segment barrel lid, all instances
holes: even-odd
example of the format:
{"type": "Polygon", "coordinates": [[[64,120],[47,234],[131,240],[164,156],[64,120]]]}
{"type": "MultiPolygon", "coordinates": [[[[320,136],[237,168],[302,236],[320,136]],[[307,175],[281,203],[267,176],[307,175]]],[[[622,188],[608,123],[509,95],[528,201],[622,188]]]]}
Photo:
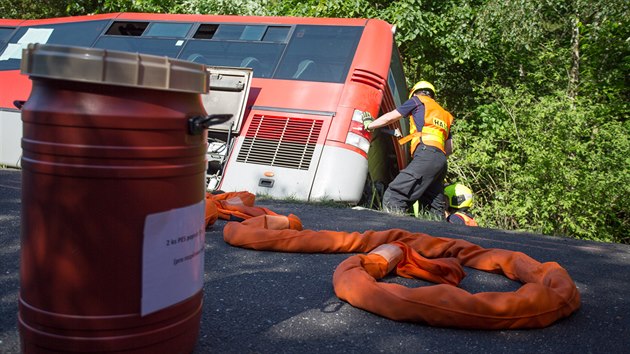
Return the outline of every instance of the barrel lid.
{"type": "Polygon", "coordinates": [[[207,93],[209,89],[209,77],[205,65],[167,57],[120,51],[93,48],[32,43],[23,50],[21,65],[21,73],[34,77],[86,82],[133,87],[174,91],[198,93],[207,93]]]}

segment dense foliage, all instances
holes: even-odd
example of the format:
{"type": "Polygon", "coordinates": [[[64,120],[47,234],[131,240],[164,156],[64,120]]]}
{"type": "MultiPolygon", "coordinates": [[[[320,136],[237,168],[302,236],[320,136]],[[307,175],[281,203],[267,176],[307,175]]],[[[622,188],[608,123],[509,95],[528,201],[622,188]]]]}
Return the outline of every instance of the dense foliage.
{"type": "Polygon", "coordinates": [[[456,151],[449,163],[449,179],[467,184],[476,192],[477,200],[474,210],[481,225],[604,241],[630,243],[630,125],[629,121],[630,5],[626,0],[545,0],[541,1],[463,0],[194,0],[81,1],[70,3],[59,1],[0,0],[0,12],[4,17],[31,18],[122,11],[131,11],[293,16],[381,18],[397,26],[397,38],[410,84],[420,79],[431,80],[438,89],[438,98],[457,118],[454,130],[456,151]]]}

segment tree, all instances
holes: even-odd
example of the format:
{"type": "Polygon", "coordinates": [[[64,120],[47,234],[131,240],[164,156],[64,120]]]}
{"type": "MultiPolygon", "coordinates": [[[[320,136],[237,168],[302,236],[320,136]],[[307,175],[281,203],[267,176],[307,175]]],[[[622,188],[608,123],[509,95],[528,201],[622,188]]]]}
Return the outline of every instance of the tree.
{"type": "Polygon", "coordinates": [[[465,48],[462,60],[477,73],[466,77],[475,94],[475,103],[466,105],[465,119],[459,121],[456,131],[462,139],[457,147],[460,152],[452,162],[452,178],[470,181],[481,195],[481,220],[492,226],[585,238],[628,243],[628,201],[618,196],[627,194],[630,183],[629,161],[624,152],[628,150],[628,91],[627,87],[628,57],[627,31],[628,5],[611,1],[597,3],[552,1],[542,2],[497,2],[489,1],[476,8],[473,29],[457,32],[454,27],[445,41],[455,48],[465,48]],[[491,74],[483,78],[474,79],[482,72],[491,74]]]}

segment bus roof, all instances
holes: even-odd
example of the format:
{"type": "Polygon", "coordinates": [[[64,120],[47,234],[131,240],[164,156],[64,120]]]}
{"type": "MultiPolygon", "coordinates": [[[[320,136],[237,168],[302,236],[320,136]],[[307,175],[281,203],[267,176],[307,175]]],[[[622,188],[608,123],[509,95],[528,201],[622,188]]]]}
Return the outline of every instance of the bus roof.
{"type": "Polygon", "coordinates": [[[18,26],[22,24],[26,20],[12,19],[0,19],[0,27],[5,26],[18,26]]]}
{"type": "Polygon", "coordinates": [[[352,18],[331,18],[297,17],[261,16],[249,16],[198,14],[165,14],[125,12],[123,13],[114,13],[91,15],[62,17],[31,20],[21,20],[3,19],[3,24],[30,26],[54,22],[59,23],[111,19],[128,20],[159,21],[216,22],[247,23],[288,24],[334,25],[339,26],[364,26],[370,21],[385,21],[378,19],[352,18]],[[13,24],[6,21],[15,21],[13,24]]]}

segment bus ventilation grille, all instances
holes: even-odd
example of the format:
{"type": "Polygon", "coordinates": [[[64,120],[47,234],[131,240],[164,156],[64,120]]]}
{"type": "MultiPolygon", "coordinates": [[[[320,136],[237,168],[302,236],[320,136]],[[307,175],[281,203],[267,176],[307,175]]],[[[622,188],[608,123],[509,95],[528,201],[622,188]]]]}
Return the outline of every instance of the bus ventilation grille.
{"type": "Polygon", "coordinates": [[[378,90],[383,91],[385,84],[385,79],[375,73],[365,70],[359,69],[355,69],[352,74],[351,81],[361,83],[372,87],[378,90]]]}
{"type": "Polygon", "coordinates": [[[324,121],[298,118],[276,117],[264,115],[255,115],[246,133],[243,144],[237,157],[238,162],[289,168],[303,170],[308,170],[314,153],[317,141],[322,129],[324,121]]]}

